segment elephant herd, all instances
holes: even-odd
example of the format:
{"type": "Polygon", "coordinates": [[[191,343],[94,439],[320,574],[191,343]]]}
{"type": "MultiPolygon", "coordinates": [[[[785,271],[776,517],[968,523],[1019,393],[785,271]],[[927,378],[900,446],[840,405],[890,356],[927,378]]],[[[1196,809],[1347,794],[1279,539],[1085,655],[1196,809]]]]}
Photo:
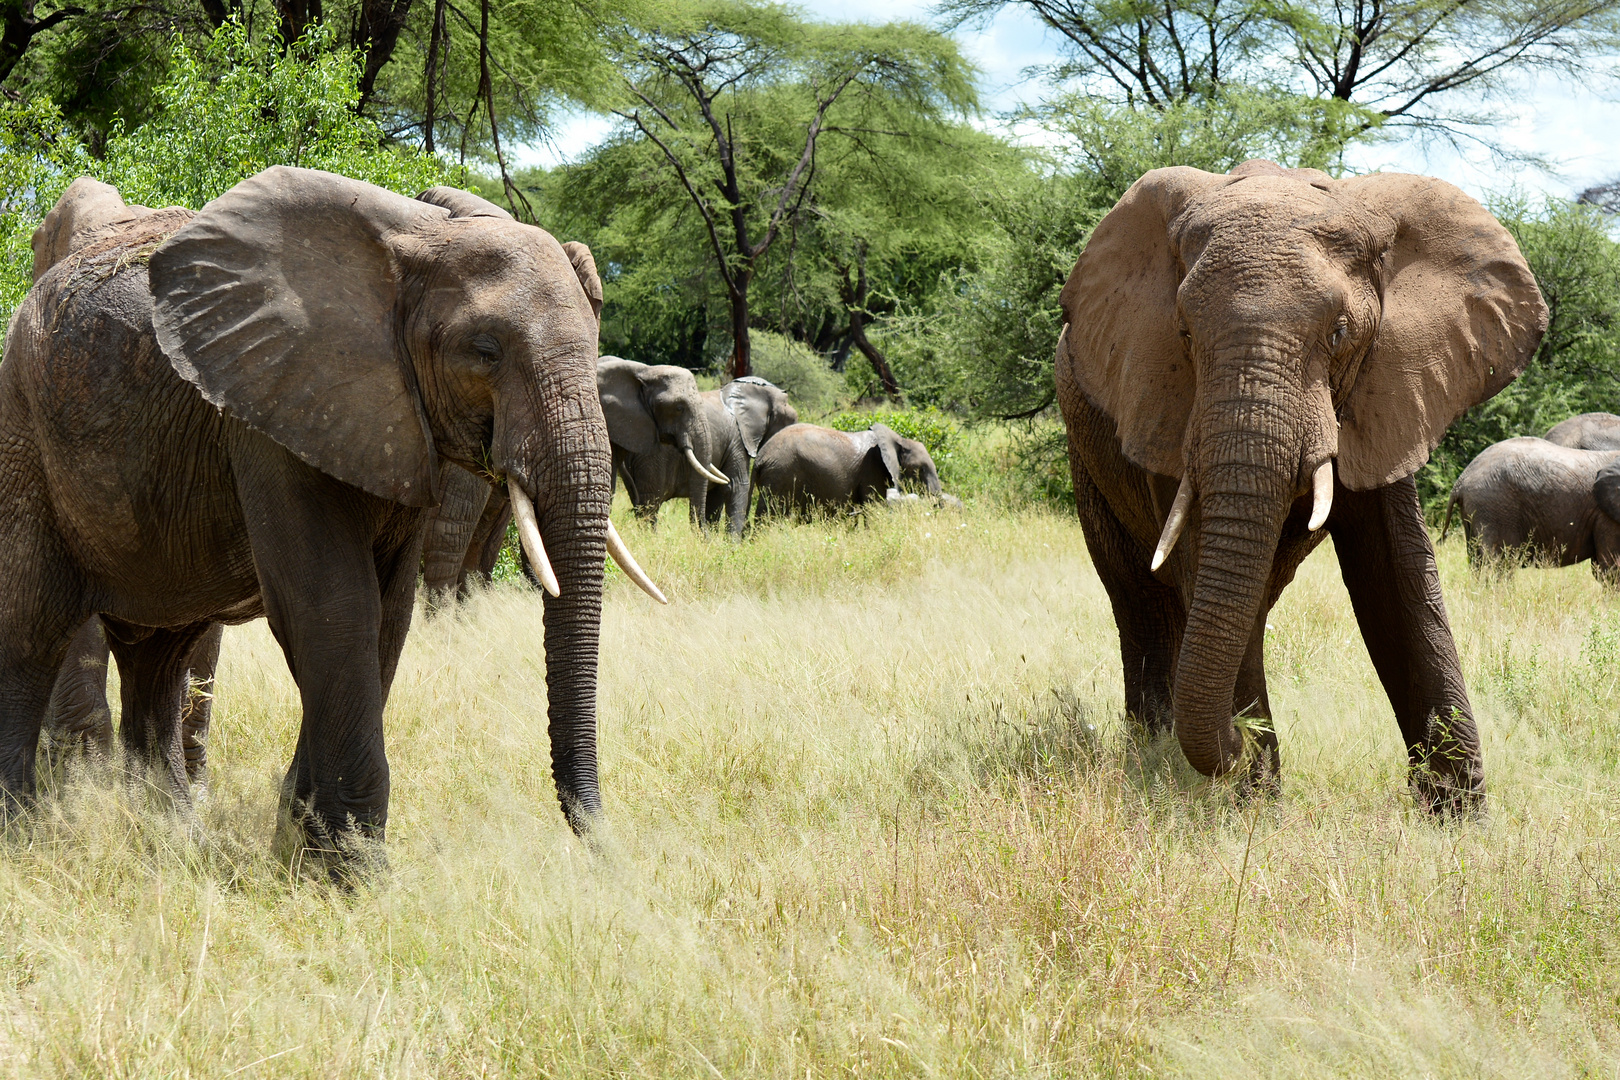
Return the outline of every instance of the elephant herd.
{"type": "MultiPolygon", "coordinates": [[[[603,290],[591,255],[465,192],[436,188],[413,200],[328,172],[274,166],[196,211],[127,207],[112,188],[79,180],[36,233],[36,282],[10,323],[0,379],[0,790],[10,813],[33,798],[40,729],[47,715],[94,712],[98,649],[120,664],[124,760],[156,773],[183,809],[200,768],[220,626],[265,617],[298,686],[303,718],[283,789],[279,839],[319,853],[338,875],[370,858],[385,833],[390,786],[381,719],[421,580],[442,593],[488,567],[512,518],[542,598],[552,776],[567,823],[587,835],[599,819],[595,689],[605,557],[661,601],[608,519],[616,479],[644,517],[683,497],[697,525],[744,533],[748,516],[895,499],[906,479],[945,499],[927,449],[880,424],[853,434],[802,423],[782,390],[750,377],[701,393],[689,371],[596,355],[603,290]]],[[[1517,376],[1544,333],[1548,311],[1514,239],[1473,199],[1441,180],[1388,173],[1347,179],[1252,160],[1223,175],[1176,167],[1144,174],[1097,225],[1063,289],[1054,373],[1083,537],[1116,616],[1127,715],[1144,730],[1173,732],[1193,767],[1215,777],[1246,764],[1245,790],[1275,790],[1281,764],[1263,667],[1266,615],[1312,548],[1331,535],[1357,621],[1407,747],[1410,783],[1420,804],[1438,813],[1475,813],[1484,796],[1484,762],[1412,477],[1454,419],[1517,376]]],[[[1589,470],[1597,507],[1612,497],[1604,466],[1589,470]]],[[[88,724],[62,738],[109,742],[110,730],[88,724]]],[[[1465,493],[1457,502],[1477,530],[1488,514],[1465,493]]]]}
{"type": "Polygon", "coordinates": [[[703,529],[715,523],[724,509],[730,534],[741,538],[746,527],[753,487],[759,487],[757,515],[837,509],[902,496],[902,483],[920,485],[932,497],[951,504],[956,500],[944,493],[935,463],[924,443],[898,435],[882,422],[856,433],[802,423],[784,391],[760,377],[746,376],[702,393],[689,369],[604,357],[597,364],[598,390],[612,445],[615,477],[622,479],[636,513],[651,522],[667,499],[688,498],[691,518],[703,529]]]}
{"type": "Polygon", "coordinates": [[[1443,536],[1456,512],[1464,526],[1472,563],[1505,565],[1506,560],[1563,566],[1591,560],[1594,576],[1611,585],[1620,585],[1620,416],[1601,412],[1580,414],[1555,425],[1542,438],[1516,437],[1486,447],[1461,473],[1451,492],[1442,528],[1443,536]]]}

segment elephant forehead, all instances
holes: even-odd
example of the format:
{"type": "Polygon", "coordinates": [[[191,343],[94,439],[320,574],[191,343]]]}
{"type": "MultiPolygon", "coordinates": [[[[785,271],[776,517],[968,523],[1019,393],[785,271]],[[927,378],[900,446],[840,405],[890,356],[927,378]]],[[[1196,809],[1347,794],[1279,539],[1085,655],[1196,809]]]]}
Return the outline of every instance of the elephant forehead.
{"type": "Polygon", "coordinates": [[[1212,189],[1190,204],[1175,226],[1187,257],[1205,249],[1289,250],[1307,247],[1349,256],[1381,249],[1393,238],[1394,221],[1372,212],[1351,197],[1294,178],[1260,176],[1212,189]]]}

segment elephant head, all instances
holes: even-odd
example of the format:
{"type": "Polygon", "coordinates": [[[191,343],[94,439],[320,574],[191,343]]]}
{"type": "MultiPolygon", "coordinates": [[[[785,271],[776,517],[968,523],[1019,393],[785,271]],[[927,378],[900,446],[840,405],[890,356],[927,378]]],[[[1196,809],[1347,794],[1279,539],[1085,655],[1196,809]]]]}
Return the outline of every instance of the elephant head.
{"type": "Polygon", "coordinates": [[[702,507],[708,483],[729,483],[727,478],[710,467],[710,436],[700,393],[693,374],[685,368],[667,365],[647,365],[614,357],[603,357],[596,365],[597,388],[612,444],[634,455],[650,455],[662,444],[676,449],[694,474],[693,506],[702,507]]]}
{"type": "Polygon", "coordinates": [[[544,606],[544,639],[553,770],[562,807],[577,832],[600,813],[595,737],[596,681],[604,549],[626,560],[609,521],[611,452],[594,382],[597,328],[588,292],[563,246],[542,230],[498,215],[465,215],[330,173],[277,166],[244,181],[209,204],[151,255],[149,275],[156,338],[177,372],[217,407],[263,433],[326,474],[383,499],[414,507],[433,506],[443,489],[442,463],[447,460],[505,481],[532,557],[547,564],[555,581],[544,606]]]}
{"type": "Polygon", "coordinates": [[[744,449],[749,459],[756,458],[762,445],[779,431],[799,422],[798,415],[785,392],[766,380],[755,376],[745,376],[727,383],[722,389],[722,403],[737,425],[744,449]]]}
{"type": "Polygon", "coordinates": [[[52,266],[66,256],[111,233],[120,225],[151,215],[153,211],[144,206],[127,204],[115,187],[89,177],[79,177],[67,188],[31,237],[33,255],[32,280],[36,282],[52,266]]]}
{"type": "Polygon", "coordinates": [[[1096,228],[1061,294],[1064,322],[1056,360],[1060,390],[1081,394],[1114,421],[1124,456],[1179,489],[1167,512],[1153,568],[1169,555],[1183,526],[1193,521],[1177,565],[1180,581],[1192,580],[1188,616],[1173,687],[1174,725],[1189,762],[1209,776],[1234,765],[1242,744],[1231,718],[1235,678],[1257,616],[1285,519],[1301,499],[1312,531],[1325,525],[1335,484],[1362,492],[1412,475],[1458,415],[1508,384],[1526,364],[1546,327],[1547,309],[1513,238],[1473,199],[1441,180],[1389,173],[1336,181],[1323,173],[1250,161],[1226,176],[1180,167],[1144,174],[1096,228]]]}
{"type": "Polygon", "coordinates": [[[943,496],[942,486],[936,466],[926,446],[920,441],[896,435],[895,437],[899,466],[903,479],[922,484],[930,495],[939,498],[943,496]]]}

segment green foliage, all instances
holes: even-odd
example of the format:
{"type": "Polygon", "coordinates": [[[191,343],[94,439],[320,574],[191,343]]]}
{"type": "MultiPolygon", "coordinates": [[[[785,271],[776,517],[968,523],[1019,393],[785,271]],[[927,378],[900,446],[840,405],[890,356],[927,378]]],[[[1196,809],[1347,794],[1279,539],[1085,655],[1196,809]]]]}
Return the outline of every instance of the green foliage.
{"type": "Polygon", "coordinates": [[[7,318],[30,286],[32,258],[29,237],[68,184],[79,175],[91,174],[118,187],[127,202],[199,208],[243,179],[278,163],[341,173],[409,195],[438,183],[463,181],[464,173],[431,156],[386,145],[377,124],[356,113],[358,68],[353,55],[333,50],[321,30],[284,52],[269,43],[253,43],[241,27],[228,23],[200,50],[175,37],[169,76],[154,91],[160,109],[150,121],[127,132],[117,128],[107,142],[105,160],[94,160],[71,133],[56,106],[44,97],[0,107],[0,167],[0,252],[0,314],[7,318]]]}
{"type": "Polygon", "coordinates": [[[1420,494],[1430,516],[1438,521],[1457,476],[1478,453],[1493,443],[1519,435],[1541,436],[1554,424],[1575,414],[1590,411],[1620,411],[1620,246],[1610,232],[1610,219],[1596,208],[1558,200],[1532,205],[1520,197],[1501,201],[1491,208],[1518,242],[1549,307],[1549,329],[1522,375],[1495,397],[1469,410],[1452,425],[1418,477],[1420,494]]]}
{"type": "Polygon", "coordinates": [[[832,371],[822,357],[801,343],[775,333],[760,331],[754,333],[754,373],[783,389],[802,416],[808,419],[837,407],[843,388],[838,375],[832,371]]]}
{"type": "Polygon", "coordinates": [[[116,130],[108,142],[106,160],[96,170],[99,176],[118,187],[128,201],[154,205],[177,204],[197,209],[238,182],[274,164],[291,165],[340,173],[410,195],[438,183],[454,182],[463,175],[434,157],[386,146],[377,123],[357,114],[359,66],[354,55],[333,48],[328,32],[319,26],[285,52],[270,42],[251,40],[243,27],[227,23],[201,50],[175,39],[169,78],[154,91],[161,108],[153,119],[129,132],[116,130]]]}
{"type": "Polygon", "coordinates": [[[91,166],[90,158],[65,125],[60,112],[50,100],[38,99],[22,102],[0,101],[0,261],[0,317],[7,321],[30,287],[33,254],[29,239],[64,188],[91,166]]]}

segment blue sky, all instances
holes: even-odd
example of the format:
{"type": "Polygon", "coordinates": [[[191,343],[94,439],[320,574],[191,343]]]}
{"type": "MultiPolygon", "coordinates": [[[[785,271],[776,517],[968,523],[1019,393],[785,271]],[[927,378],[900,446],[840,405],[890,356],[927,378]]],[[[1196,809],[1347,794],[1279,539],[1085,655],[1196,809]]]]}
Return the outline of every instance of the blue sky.
{"type": "MultiPolygon", "coordinates": [[[[1596,89],[1549,78],[1526,78],[1504,98],[1513,116],[1495,132],[1497,140],[1518,150],[1544,157],[1555,163],[1554,171],[1506,166],[1477,151],[1461,153],[1439,140],[1410,138],[1354,149],[1348,163],[1359,172],[1377,169],[1425,173],[1447,179],[1477,195],[1514,189],[1568,196],[1595,182],[1620,177],[1620,88],[1606,77],[1596,89]]],[[[985,28],[958,32],[958,40],[983,73],[981,92],[988,111],[1003,112],[1040,96],[1042,84],[1025,76],[1024,69],[1050,61],[1058,54],[1055,40],[1035,19],[1017,10],[1005,10],[985,28]]],[[[888,21],[906,19],[928,23],[931,0],[819,0],[802,6],[813,15],[832,21],[888,21]]],[[[550,147],[538,148],[529,160],[547,163],[570,159],[589,147],[609,128],[605,118],[582,115],[568,118],[557,127],[550,147]]],[[[1476,101],[1460,100],[1459,107],[1474,107],[1476,101]]]]}

